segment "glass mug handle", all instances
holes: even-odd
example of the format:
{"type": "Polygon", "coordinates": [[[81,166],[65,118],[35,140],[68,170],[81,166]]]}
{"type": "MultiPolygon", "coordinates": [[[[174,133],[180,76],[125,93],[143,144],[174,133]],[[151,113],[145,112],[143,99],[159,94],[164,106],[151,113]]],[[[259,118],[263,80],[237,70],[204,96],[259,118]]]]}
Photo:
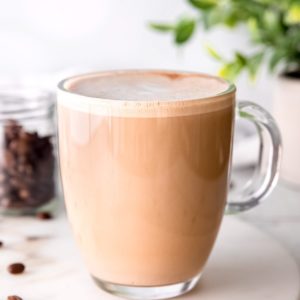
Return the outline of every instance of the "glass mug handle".
{"type": "Polygon", "coordinates": [[[275,185],[278,179],[281,154],[282,150],[281,141],[281,136],[278,128],[272,116],[264,109],[260,106],[254,103],[246,101],[244,101],[237,104],[237,118],[241,118],[253,122],[258,132],[260,142],[258,163],[252,180],[246,186],[243,191],[234,197],[232,195],[227,202],[225,212],[229,214],[245,211],[254,207],[260,203],[263,198],[265,198],[275,185]],[[266,160],[268,164],[264,164],[266,160]],[[266,149],[268,150],[266,154],[266,149]]]}

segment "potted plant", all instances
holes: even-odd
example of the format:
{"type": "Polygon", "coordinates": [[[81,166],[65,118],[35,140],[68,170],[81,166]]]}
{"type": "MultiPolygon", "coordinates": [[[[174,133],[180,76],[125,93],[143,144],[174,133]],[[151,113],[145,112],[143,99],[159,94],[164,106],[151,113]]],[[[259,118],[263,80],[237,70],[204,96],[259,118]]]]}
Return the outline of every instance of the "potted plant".
{"type": "Polygon", "coordinates": [[[151,27],[158,31],[173,34],[176,45],[182,45],[188,42],[195,33],[197,28],[201,27],[205,30],[210,30],[218,26],[225,26],[232,29],[241,25],[245,26],[253,46],[253,51],[249,56],[236,50],[231,60],[225,59],[211,47],[207,49],[211,56],[220,62],[221,66],[219,74],[226,79],[235,80],[241,72],[247,72],[251,78],[255,78],[256,74],[263,63],[267,63],[271,73],[277,74],[277,80],[274,95],[273,112],[281,130],[284,148],[281,172],[281,177],[291,183],[300,185],[300,0],[185,0],[196,10],[196,16],[187,16],[180,18],[172,24],[166,23],[150,23],[151,27]]]}

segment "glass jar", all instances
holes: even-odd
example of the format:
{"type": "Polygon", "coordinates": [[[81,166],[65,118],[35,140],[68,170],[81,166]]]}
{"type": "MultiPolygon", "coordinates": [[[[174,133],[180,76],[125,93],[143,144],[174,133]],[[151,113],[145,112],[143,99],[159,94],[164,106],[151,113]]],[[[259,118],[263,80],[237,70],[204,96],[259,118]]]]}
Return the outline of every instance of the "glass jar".
{"type": "Polygon", "coordinates": [[[54,120],[54,98],[52,94],[46,91],[29,88],[11,87],[0,89],[0,212],[6,214],[22,215],[25,214],[34,214],[39,211],[50,210],[54,201],[57,192],[56,183],[57,178],[56,149],[56,130],[54,120]]]}

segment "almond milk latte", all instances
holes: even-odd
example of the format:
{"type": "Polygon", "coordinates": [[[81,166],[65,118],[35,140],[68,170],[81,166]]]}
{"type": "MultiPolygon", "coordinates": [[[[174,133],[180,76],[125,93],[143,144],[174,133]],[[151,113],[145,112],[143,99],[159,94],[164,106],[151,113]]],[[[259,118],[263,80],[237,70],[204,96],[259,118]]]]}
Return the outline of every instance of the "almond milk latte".
{"type": "Polygon", "coordinates": [[[74,77],[62,82],[58,96],[58,112],[60,160],[64,192],[68,215],[79,247],[90,272],[97,281],[127,286],[150,287],[170,285],[188,281],[200,275],[213,247],[223,215],[227,196],[228,178],[231,154],[235,103],[235,91],[228,92],[229,84],[219,78],[200,74],[164,71],[117,71],[96,73],[74,77]]]}

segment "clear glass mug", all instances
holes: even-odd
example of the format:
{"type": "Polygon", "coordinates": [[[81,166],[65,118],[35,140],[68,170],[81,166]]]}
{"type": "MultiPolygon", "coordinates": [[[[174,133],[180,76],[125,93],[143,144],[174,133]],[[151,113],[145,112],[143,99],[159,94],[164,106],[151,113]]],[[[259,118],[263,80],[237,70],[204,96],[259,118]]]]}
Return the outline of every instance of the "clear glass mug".
{"type": "Polygon", "coordinates": [[[235,103],[235,86],[219,78],[190,72],[153,71],[121,71],[103,72],[78,76],[61,81],[58,88],[58,122],[60,162],[64,193],[68,214],[76,239],[92,277],[102,289],[126,298],[139,299],[156,299],[169,298],[185,293],[193,288],[199,280],[208,257],[212,250],[224,213],[235,213],[255,207],[273,188],[277,179],[281,149],[280,133],[271,115],[256,104],[248,102],[235,103]],[[234,121],[236,116],[253,122],[258,131],[261,143],[261,153],[254,182],[235,199],[227,199],[230,171],[234,121]],[[183,93],[180,98],[177,91],[183,79],[189,81],[193,76],[191,88],[197,97],[191,97],[191,91],[185,87],[179,93],[183,93]],[[155,86],[160,79],[167,82],[165,87],[174,87],[174,97],[167,97],[163,88],[155,86]],[[136,98],[134,87],[142,90],[142,96],[136,98]],[[214,92],[209,90],[211,86],[220,87],[214,92]],[[103,94],[94,91],[101,86],[103,94]]]}

